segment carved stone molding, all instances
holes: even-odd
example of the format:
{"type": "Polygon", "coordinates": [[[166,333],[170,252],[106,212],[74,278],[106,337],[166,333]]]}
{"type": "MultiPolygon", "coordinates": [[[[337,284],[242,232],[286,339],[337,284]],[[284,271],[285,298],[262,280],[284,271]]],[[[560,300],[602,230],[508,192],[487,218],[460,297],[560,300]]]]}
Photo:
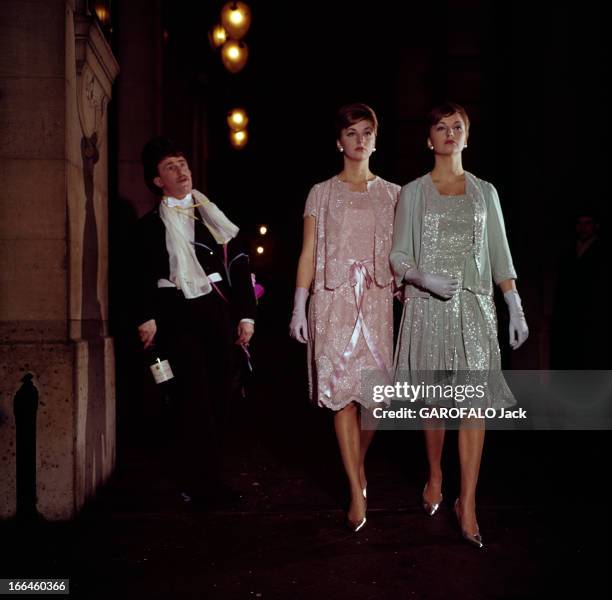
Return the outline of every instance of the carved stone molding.
{"type": "Polygon", "coordinates": [[[83,135],[89,138],[95,133],[102,137],[105,120],[106,107],[112,95],[112,84],[119,71],[119,66],[94,17],[76,14],[75,19],[76,66],[77,78],[77,104],[80,124],[83,135]]]}

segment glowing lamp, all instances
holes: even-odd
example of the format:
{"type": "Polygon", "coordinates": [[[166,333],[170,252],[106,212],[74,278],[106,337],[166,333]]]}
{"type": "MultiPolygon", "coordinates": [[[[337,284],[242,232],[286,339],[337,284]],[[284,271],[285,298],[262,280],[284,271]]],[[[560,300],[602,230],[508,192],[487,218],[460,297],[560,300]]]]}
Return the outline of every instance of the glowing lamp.
{"type": "Polygon", "coordinates": [[[236,149],[241,149],[245,147],[248,141],[248,135],[247,130],[240,130],[236,131],[232,130],[230,133],[230,141],[232,146],[236,149]]]}
{"type": "Polygon", "coordinates": [[[231,130],[240,130],[245,128],[248,123],[248,117],[245,110],[241,108],[236,108],[228,112],[227,119],[228,124],[231,130]]]}
{"type": "Polygon", "coordinates": [[[102,4],[97,4],[95,7],[95,12],[97,17],[101,24],[108,25],[110,21],[110,14],[108,8],[102,4]]]}
{"type": "Polygon", "coordinates": [[[227,40],[227,33],[223,26],[217,23],[209,33],[209,40],[212,47],[216,49],[224,44],[227,40]]]}
{"type": "Polygon", "coordinates": [[[234,40],[228,40],[223,45],[221,49],[221,55],[222,61],[226,69],[231,73],[236,73],[243,69],[246,64],[248,57],[248,49],[245,43],[234,40]]]}
{"type": "Polygon", "coordinates": [[[221,11],[221,22],[229,37],[235,40],[241,40],[249,29],[251,22],[251,12],[249,6],[243,2],[227,2],[223,7],[221,11]]]}

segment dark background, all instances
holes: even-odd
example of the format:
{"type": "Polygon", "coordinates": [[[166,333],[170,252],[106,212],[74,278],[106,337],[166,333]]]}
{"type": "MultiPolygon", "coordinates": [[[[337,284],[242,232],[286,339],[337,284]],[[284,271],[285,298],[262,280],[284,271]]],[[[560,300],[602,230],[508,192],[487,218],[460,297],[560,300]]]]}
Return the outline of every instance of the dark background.
{"type": "Polygon", "coordinates": [[[611,149],[606,128],[609,99],[604,90],[607,59],[603,17],[598,4],[589,2],[564,6],[559,3],[450,1],[431,3],[368,3],[358,9],[354,3],[313,1],[302,4],[252,1],[253,24],[246,37],[251,57],[242,73],[228,74],[207,41],[207,32],[217,20],[222,2],[195,3],[178,0],[163,3],[162,22],[168,37],[164,47],[164,132],[176,138],[201,159],[194,166],[196,182],[247,230],[262,222],[271,226],[264,257],[253,257],[264,281],[289,291],[301,238],[301,214],[308,188],[342,169],[334,144],[333,116],[343,102],[364,101],[378,111],[380,133],[371,169],[383,177],[403,185],[428,170],[432,162],[425,145],[423,118],[431,104],[448,98],[465,105],[473,121],[464,167],[494,183],[500,192],[521,287],[534,287],[550,274],[557,251],[572,236],[573,212],[586,205],[595,205],[607,217],[610,211],[604,180],[611,149]],[[250,117],[248,146],[240,152],[229,146],[225,112],[236,105],[245,107],[250,117]],[[206,122],[196,137],[188,105],[203,105],[206,122]]]}
{"type": "Polygon", "coordinates": [[[516,353],[508,351],[505,306],[497,297],[502,357],[504,368],[545,369],[551,366],[551,322],[560,288],[567,293],[581,284],[569,277],[563,257],[574,244],[574,217],[582,211],[596,210],[602,219],[602,236],[606,239],[610,212],[607,178],[612,146],[608,130],[610,95],[604,88],[610,60],[602,3],[588,1],[566,6],[550,2],[489,2],[473,0],[444,0],[434,3],[356,3],[312,1],[294,4],[253,0],[252,25],[245,39],[249,49],[249,62],[239,74],[229,74],[208,42],[208,31],[217,23],[223,2],[151,1],[149,14],[135,13],[132,4],[114,1],[111,43],[122,68],[110,111],[110,328],[116,342],[119,449],[133,435],[151,394],[129,310],[130,260],[133,221],[156,202],[143,185],[126,197],[118,172],[122,148],[129,144],[138,151],[151,136],[165,133],[187,149],[196,185],[224,210],[250,238],[253,270],[267,291],[261,300],[253,348],[256,377],[267,377],[261,361],[295,366],[299,396],[306,392],[304,349],[287,337],[296,269],[301,243],[303,206],[310,186],[339,172],[343,166],[335,145],[333,121],[338,106],[360,100],[373,106],[381,124],[371,168],[378,175],[402,185],[430,170],[433,160],[426,146],[425,116],[432,104],[448,99],[464,104],[472,121],[463,167],[498,187],[509,240],[519,278],[517,282],[530,328],[530,340],[516,353]],[[145,132],[121,112],[139,71],[156,70],[156,88],[137,105],[144,112],[157,103],[158,122],[145,132]],[[242,105],[249,115],[249,144],[240,152],[230,146],[226,121],[227,110],[242,105]],[[269,226],[265,238],[256,233],[260,223],[269,226]],[[137,44],[141,62],[129,59],[134,53],[137,44]],[[254,252],[260,243],[266,249],[262,256],[254,252]]]}

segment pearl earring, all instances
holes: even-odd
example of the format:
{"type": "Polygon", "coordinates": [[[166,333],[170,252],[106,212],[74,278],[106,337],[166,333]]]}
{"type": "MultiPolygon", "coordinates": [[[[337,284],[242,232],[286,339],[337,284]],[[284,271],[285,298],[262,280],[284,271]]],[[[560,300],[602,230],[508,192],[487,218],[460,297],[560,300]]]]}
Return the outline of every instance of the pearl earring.
{"type": "Polygon", "coordinates": [[[343,152],[344,148],[342,146],[338,146],[338,150],[341,152],[343,152]]]}
{"type": "Polygon", "coordinates": [[[434,146],[433,145],[429,145],[429,149],[432,150],[434,149],[434,146]]]}

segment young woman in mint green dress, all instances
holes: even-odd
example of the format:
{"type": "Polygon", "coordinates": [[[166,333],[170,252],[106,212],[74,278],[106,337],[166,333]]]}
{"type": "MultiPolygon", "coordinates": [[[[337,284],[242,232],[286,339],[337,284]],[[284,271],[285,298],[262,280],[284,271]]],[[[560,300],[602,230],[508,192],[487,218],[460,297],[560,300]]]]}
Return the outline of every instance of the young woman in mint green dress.
{"type": "MultiPolygon", "coordinates": [[[[510,313],[510,344],[515,350],[527,339],[528,329],[515,283],[516,275],[506,236],[499,199],[494,186],[465,171],[462,165],[462,152],[467,145],[469,120],[465,110],[457,104],[449,103],[433,108],[428,117],[428,146],[436,161],[432,171],[403,187],[395,216],[393,245],[390,260],[398,285],[405,284],[405,302],[401,328],[395,353],[396,380],[431,374],[450,374],[451,381],[458,381],[458,377],[470,377],[487,383],[487,393],[480,402],[481,407],[500,408],[514,404],[515,400],[501,373],[500,351],[497,339],[497,321],[493,297],[493,281],[501,288],[510,313]]],[[[464,539],[474,546],[483,547],[476,516],[476,489],[484,439],[483,421],[463,422],[459,432],[459,453],[461,468],[461,490],[454,507],[464,539]]],[[[429,477],[423,492],[423,507],[431,515],[435,514],[442,500],[441,458],[445,433],[443,420],[431,420],[424,431],[429,465],[429,477]]],[[[439,405],[459,406],[459,402],[446,400],[439,405]]]]}

